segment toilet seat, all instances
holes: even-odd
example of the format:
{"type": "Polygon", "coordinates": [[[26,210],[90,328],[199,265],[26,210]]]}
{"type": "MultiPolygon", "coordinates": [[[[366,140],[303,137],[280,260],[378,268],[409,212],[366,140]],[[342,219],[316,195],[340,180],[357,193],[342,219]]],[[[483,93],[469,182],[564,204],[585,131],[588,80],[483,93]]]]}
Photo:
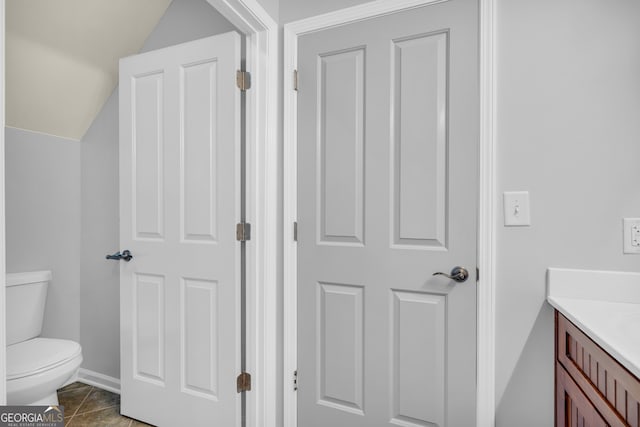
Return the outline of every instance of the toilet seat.
{"type": "Polygon", "coordinates": [[[8,381],[35,375],[40,374],[53,369],[81,356],[81,346],[76,342],[68,340],[44,338],[39,337],[11,345],[6,347],[7,363],[7,379],[8,381]]]}

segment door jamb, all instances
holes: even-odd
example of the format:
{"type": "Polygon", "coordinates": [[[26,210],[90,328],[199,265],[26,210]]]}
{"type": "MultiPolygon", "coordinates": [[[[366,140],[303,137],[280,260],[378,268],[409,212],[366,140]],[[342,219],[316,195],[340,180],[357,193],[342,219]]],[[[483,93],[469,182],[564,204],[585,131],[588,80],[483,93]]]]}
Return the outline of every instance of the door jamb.
{"type": "Polygon", "coordinates": [[[0,128],[2,131],[0,133],[0,405],[6,405],[6,305],[6,236],[5,231],[6,227],[5,204],[5,141],[4,137],[5,121],[5,0],[0,0],[0,128]]]}
{"type": "Polygon", "coordinates": [[[278,389],[276,376],[277,358],[277,289],[276,285],[278,210],[277,166],[278,92],[278,25],[256,0],[206,0],[210,4],[246,36],[246,70],[251,73],[251,88],[246,91],[246,221],[252,225],[252,236],[246,247],[246,369],[253,377],[252,391],[246,393],[246,425],[252,427],[276,427],[278,389]]]}
{"type": "MultiPolygon", "coordinates": [[[[477,405],[476,427],[493,427],[495,423],[495,241],[496,172],[495,103],[496,96],[495,73],[495,0],[479,0],[479,47],[480,103],[478,233],[478,267],[482,274],[477,283],[477,405]]],[[[294,239],[294,223],[297,219],[297,97],[293,85],[293,76],[297,66],[297,43],[300,36],[321,30],[430,4],[440,3],[448,0],[380,0],[292,22],[284,26],[284,165],[284,296],[284,369],[283,373],[284,395],[284,427],[297,427],[297,395],[293,385],[294,373],[297,369],[297,244],[294,239]]]]}

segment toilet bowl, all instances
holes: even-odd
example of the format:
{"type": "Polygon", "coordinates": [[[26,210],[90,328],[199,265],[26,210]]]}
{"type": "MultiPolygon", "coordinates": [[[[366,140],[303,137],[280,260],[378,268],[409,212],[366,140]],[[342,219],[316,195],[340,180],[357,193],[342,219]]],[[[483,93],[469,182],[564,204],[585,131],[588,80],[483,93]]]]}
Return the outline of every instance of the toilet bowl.
{"type": "Polygon", "coordinates": [[[7,405],[58,405],[57,390],[75,379],[82,360],[81,346],[76,342],[68,340],[39,337],[41,331],[48,284],[52,277],[50,270],[25,273],[12,273],[6,275],[7,327],[7,405]]]}

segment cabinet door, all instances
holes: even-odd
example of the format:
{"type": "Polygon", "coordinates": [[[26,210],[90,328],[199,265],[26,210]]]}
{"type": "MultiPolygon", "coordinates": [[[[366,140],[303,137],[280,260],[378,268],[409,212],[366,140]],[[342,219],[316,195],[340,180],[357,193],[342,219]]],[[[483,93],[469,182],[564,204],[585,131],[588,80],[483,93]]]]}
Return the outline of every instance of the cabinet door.
{"type": "Polygon", "coordinates": [[[582,391],[567,373],[562,366],[556,363],[556,427],[609,427],[609,425],[595,408],[582,391]]]}
{"type": "Polygon", "coordinates": [[[557,312],[557,336],[556,340],[557,360],[569,374],[597,409],[612,426],[640,427],[640,381],[566,318],[557,312]]]}

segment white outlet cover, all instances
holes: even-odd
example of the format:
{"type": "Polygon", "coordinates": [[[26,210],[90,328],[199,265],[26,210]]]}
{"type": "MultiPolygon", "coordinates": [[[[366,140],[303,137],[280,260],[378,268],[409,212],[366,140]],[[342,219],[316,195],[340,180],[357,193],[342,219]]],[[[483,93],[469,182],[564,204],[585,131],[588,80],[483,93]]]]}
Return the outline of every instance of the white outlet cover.
{"type": "Polygon", "coordinates": [[[512,192],[503,192],[504,208],[504,226],[531,226],[529,191],[512,191],[512,192]]]}
{"type": "Polygon", "coordinates": [[[640,254],[640,234],[637,229],[640,229],[640,218],[623,218],[623,253],[628,254],[640,254]]]}

